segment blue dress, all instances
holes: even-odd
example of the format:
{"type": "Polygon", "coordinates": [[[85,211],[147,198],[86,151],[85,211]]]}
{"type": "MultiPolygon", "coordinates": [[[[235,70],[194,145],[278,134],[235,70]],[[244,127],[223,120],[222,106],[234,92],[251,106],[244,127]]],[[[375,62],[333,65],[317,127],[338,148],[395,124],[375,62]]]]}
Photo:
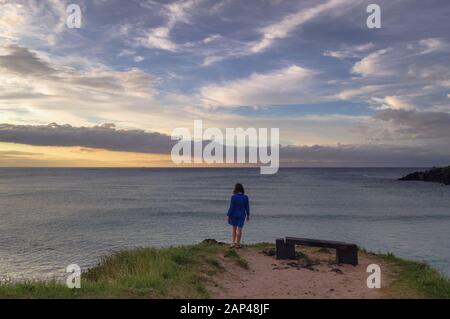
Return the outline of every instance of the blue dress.
{"type": "Polygon", "coordinates": [[[246,217],[250,215],[249,200],[245,194],[239,193],[238,194],[234,194],[231,198],[230,206],[227,215],[229,224],[236,227],[243,228],[246,217]]]}

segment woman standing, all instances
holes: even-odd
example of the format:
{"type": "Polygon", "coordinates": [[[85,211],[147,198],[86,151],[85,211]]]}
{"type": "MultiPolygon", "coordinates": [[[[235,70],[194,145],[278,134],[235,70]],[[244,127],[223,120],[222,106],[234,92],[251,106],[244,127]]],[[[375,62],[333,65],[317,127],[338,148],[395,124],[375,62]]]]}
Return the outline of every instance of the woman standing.
{"type": "Polygon", "coordinates": [[[231,247],[241,248],[240,244],[242,236],[242,230],[246,218],[249,222],[250,215],[249,200],[245,193],[243,185],[239,183],[237,183],[234,188],[233,195],[231,198],[230,206],[227,214],[228,218],[228,222],[232,227],[232,243],[231,247]]]}

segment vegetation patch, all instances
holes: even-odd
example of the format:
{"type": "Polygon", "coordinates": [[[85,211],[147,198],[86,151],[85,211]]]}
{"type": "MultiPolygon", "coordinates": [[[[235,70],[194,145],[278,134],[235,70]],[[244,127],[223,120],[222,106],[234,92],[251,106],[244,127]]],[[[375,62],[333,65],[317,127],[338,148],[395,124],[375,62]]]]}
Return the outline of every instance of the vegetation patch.
{"type": "Polygon", "coordinates": [[[407,260],[397,257],[391,253],[386,254],[370,254],[390,265],[393,272],[391,281],[388,288],[385,291],[388,297],[395,298],[421,298],[444,299],[450,299],[450,280],[442,274],[425,263],[407,260]]]}
{"type": "MultiPolygon", "coordinates": [[[[64,283],[54,281],[40,282],[34,281],[19,283],[6,283],[0,284],[0,298],[209,298],[206,286],[216,274],[225,271],[221,261],[223,257],[245,269],[249,269],[249,263],[239,254],[239,250],[227,248],[227,246],[216,242],[205,242],[197,245],[175,247],[159,249],[153,248],[142,248],[117,252],[101,259],[98,265],[83,273],[80,289],[68,289],[64,283]]],[[[389,284],[383,291],[388,298],[450,298],[450,280],[427,264],[402,259],[390,254],[374,254],[361,249],[359,254],[364,254],[373,260],[387,265],[389,273],[389,284]]],[[[274,249],[274,244],[260,243],[261,244],[246,245],[247,249],[264,250],[274,249]]],[[[305,261],[308,261],[307,253],[313,250],[308,247],[302,247],[305,261]]]]}
{"type": "Polygon", "coordinates": [[[219,245],[201,244],[197,245],[174,247],[161,249],[151,248],[142,248],[117,252],[102,259],[99,264],[82,274],[81,289],[69,289],[62,283],[54,281],[48,282],[28,282],[15,284],[7,283],[0,285],[0,298],[156,298],[208,298],[208,293],[204,285],[208,280],[207,275],[213,275],[217,272],[223,270],[218,258],[218,253],[224,253],[226,248],[219,245]]]}

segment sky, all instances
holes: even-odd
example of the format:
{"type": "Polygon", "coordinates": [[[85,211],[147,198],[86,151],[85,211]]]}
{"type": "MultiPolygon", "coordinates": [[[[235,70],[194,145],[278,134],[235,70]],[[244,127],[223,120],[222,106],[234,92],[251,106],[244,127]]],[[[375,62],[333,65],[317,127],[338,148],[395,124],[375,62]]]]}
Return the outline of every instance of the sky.
{"type": "Polygon", "coordinates": [[[203,120],[205,127],[280,128],[280,161],[283,166],[407,166],[422,167],[450,165],[450,1],[444,0],[248,0],[178,0],[172,1],[138,0],[0,0],[0,166],[131,166],[170,166],[171,131],[180,127],[192,129],[194,120],[203,120]],[[66,25],[68,4],[79,4],[82,14],[82,28],[70,28],[66,25]],[[373,2],[381,7],[381,28],[368,29],[366,7],[373,2]]]}

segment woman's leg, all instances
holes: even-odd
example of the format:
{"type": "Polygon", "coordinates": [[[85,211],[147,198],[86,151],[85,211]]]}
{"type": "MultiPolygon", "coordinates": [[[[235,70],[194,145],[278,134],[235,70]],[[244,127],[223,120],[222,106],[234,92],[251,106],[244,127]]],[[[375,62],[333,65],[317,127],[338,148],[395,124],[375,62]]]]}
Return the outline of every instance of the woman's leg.
{"type": "Polygon", "coordinates": [[[239,228],[238,226],[237,231],[237,242],[236,242],[239,247],[240,245],[242,234],[242,228],[239,228]]]}
{"type": "Polygon", "coordinates": [[[232,244],[234,245],[236,241],[236,226],[233,226],[232,229],[232,244]]]}

